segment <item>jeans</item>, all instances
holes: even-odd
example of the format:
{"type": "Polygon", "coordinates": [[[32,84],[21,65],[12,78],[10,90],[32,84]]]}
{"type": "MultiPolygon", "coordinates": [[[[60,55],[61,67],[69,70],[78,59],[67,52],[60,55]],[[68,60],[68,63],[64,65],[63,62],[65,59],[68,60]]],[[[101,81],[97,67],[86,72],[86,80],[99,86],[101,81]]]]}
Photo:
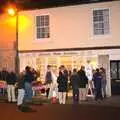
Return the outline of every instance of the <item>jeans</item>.
{"type": "Polygon", "coordinates": [[[78,103],[79,99],[79,89],[77,88],[73,88],[73,101],[74,103],[78,103]]]}
{"type": "Polygon", "coordinates": [[[33,91],[32,92],[32,87],[31,83],[25,82],[25,92],[24,101],[32,101],[33,91]]]}

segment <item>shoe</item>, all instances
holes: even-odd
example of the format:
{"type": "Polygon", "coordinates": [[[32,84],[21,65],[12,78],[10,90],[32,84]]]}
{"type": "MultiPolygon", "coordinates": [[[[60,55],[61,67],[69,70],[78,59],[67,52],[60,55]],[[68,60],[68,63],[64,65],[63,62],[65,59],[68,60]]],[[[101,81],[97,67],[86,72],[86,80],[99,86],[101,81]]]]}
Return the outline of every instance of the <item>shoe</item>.
{"type": "Polygon", "coordinates": [[[18,110],[22,112],[37,112],[30,107],[26,106],[20,106],[22,105],[18,106],[18,110]]]}

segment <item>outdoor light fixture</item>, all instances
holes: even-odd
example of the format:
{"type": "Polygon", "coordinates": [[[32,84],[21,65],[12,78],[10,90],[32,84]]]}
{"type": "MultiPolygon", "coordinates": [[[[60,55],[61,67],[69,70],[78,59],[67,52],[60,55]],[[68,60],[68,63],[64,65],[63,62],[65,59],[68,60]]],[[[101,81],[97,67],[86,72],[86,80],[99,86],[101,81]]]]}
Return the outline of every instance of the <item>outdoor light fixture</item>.
{"type": "Polygon", "coordinates": [[[19,22],[19,17],[18,10],[17,9],[13,7],[9,7],[7,11],[10,16],[16,16],[16,40],[15,44],[16,42],[15,47],[16,51],[15,62],[15,70],[18,75],[19,73],[19,61],[18,48],[18,29],[19,25],[17,24],[19,24],[18,20],[19,22]]]}

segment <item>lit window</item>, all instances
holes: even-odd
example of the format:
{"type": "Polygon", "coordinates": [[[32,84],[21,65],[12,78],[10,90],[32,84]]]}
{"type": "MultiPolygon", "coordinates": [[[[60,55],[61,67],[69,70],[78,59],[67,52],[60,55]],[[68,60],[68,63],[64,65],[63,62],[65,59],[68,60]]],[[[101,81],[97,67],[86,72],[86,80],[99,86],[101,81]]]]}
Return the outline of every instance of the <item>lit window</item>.
{"type": "Polygon", "coordinates": [[[49,38],[50,37],[49,28],[49,15],[44,15],[42,16],[36,16],[36,35],[37,39],[45,38],[49,38]]]}
{"type": "Polygon", "coordinates": [[[109,34],[110,30],[109,32],[109,9],[100,9],[98,10],[93,10],[93,21],[94,35],[104,35],[109,34]]]}

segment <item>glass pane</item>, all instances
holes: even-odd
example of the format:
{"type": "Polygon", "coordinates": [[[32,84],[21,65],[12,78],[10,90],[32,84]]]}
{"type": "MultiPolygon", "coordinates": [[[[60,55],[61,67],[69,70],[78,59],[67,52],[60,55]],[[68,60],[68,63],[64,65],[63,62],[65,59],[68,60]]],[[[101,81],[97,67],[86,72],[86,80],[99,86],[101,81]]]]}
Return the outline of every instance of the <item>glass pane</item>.
{"type": "Polygon", "coordinates": [[[111,62],[111,66],[110,70],[111,74],[111,79],[117,79],[117,62],[111,62]]]}
{"type": "Polygon", "coordinates": [[[45,22],[44,20],[45,24],[44,22],[45,26],[49,26],[49,16],[47,14],[45,17],[45,22]]]}
{"type": "Polygon", "coordinates": [[[37,28],[37,39],[41,38],[40,37],[40,28],[37,28]]]}
{"type": "Polygon", "coordinates": [[[104,33],[104,29],[94,29],[94,34],[97,35],[103,35],[104,33]]]}
{"type": "Polygon", "coordinates": [[[40,19],[40,26],[44,26],[44,16],[41,16],[40,19]]]}
{"type": "Polygon", "coordinates": [[[36,16],[36,26],[40,26],[40,16],[36,16]]]}
{"type": "Polygon", "coordinates": [[[120,62],[118,62],[118,79],[120,79],[120,62]]]}

